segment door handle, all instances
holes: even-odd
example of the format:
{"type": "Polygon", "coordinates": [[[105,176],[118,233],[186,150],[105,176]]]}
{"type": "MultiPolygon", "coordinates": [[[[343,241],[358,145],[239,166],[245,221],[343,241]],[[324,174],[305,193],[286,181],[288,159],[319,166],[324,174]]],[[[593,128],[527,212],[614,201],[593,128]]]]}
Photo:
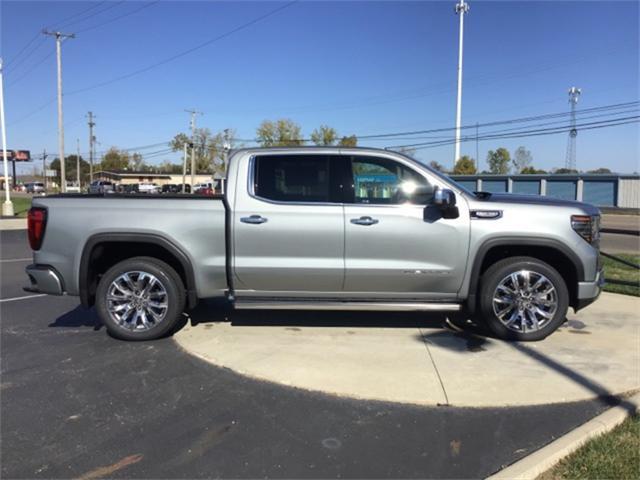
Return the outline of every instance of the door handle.
{"type": "Polygon", "coordinates": [[[252,215],[248,217],[242,217],[240,220],[241,222],[249,224],[260,224],[264,223],[268,221],[268,219],[259,215],[252,215]]]}
{"type": "Polygon", "coordinates": [[[349,221],[353,224],[368,226],[373,225],[379,223],[379,220],[368,216],[364,216],[356,219],[352,219],[349,221]]]}

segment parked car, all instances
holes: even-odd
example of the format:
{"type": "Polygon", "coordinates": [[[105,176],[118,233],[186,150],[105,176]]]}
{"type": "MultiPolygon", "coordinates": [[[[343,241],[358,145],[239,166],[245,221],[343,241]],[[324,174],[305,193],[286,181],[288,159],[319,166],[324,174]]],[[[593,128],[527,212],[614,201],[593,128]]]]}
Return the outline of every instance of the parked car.
{"type": "Polygon", "coordinates": [[[115,189],[114,184],[110,181],[98,180],[91,183],[89,187],[88,193],[93,194],[98,194],[113,193],[115,189]]]}
{"type": "Polygon", "coordinates": [[[28,235],[35,262],[26,268],[32,292],[78,295],[84,307],[94,306],[112,336],[130,340],[147,340],[162,337],[176,327],[185,308],[194,308],[200,299],[226,297],[236,309],[281,309],[423,311],[462,312],[483,322],[497,338],[539,341],[562,325],[569,306],[577,311],[598,299],[604,278],[599,256],[600,210],[589,204],[540,196],[471,192],[450,178],[402,154],[383,150],[360,148],[309,148],[239,149],[230,158],[226,196],[161,196],[132,200],[125,197],[69,199],[58,195],[34,198],[28,221],[28,235]]]}
{"type": "MultiPolygon", "coordinates": [[[[182,193],[183,184],[166,184],[162,186],[161,192],[164,193],[182,193]]],[[[185,189],[185,193],[190,193],[191,189],[190,185],[188,184],[184,185],[185,189]]]]}
{"type": "Polygon", "coordinates": [[[207,183],[198,183],[194,185],[193,191],[194,193],[198,193],[203,189],[213,189],[213,183],[209,182],[207,183]]]}
{"type": "Polygon", "coordinates": [[[77,183],[71,182],[67,182],[66,185],[66,193],[81,193],[81,187],[77,183]]]}
{"type": "Polygon", "coordinates": [[[40,182],[31,182],[25,184],[25,191],[28,193],[41,193],[45,192],[45,190],[44,183],[40,182]]]}
{"type": "Polygon", "coordinates": [[[157,184],[153,183],[141,183],[139,184],[138,185],[138,192],[140,193],[155,194],[160,193],[160,188],[157,184]]]}

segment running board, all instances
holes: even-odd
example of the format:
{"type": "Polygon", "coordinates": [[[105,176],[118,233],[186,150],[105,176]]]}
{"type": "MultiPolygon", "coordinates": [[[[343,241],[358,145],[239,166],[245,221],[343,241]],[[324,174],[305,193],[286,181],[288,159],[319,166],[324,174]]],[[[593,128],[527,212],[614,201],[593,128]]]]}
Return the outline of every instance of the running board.
{"type": "Polygon", "coordinates": [[[346,302],[330,301],[325,302],[283,301],[260,301],[242,300],[236,299],[234,306],[235,309],[250,310],[256,309],[261,310],[332,310],[338,311],[343,310],[366,311],[459,311],[462,305],[455,303],[430,303],[408,302],[364,302],[350,301],[346,302]]]}

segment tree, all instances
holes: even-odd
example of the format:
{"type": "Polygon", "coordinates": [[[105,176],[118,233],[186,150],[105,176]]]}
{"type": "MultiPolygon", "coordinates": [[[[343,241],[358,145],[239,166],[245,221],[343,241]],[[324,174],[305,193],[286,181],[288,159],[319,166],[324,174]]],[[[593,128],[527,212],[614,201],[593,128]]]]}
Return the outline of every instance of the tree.
{"type": "Polygon", "coordinates": [[[519,172],[522,174],[545,174],[548,173],[544,170],[540,169],[536,169],[536,168],[532,166],[529,166],[524,168],[519,172]]]}
{"type": "Polygon", "coordinates": [[[337,142],[338,136],[337,131],[333,128],[325,125],[321,125],[320,127],[316,129],[312,132],[310,137],[312,141],[315,145],[322,146],[328,146],[333,145],[337,142]]]}
{"type": "Polygon", "coordinates": [[[264,147],[279,146],[299,146],[303,144],[301,137],[301,127],[290,119],[279,119],[275,121],[266,120],[261,123],[256,132],[257,141],[264,147]]]}
{"type": "MultiPolygon", "coordinates": [[[[65,169],[66,181],[71,182],[77,182],[77,155],[71,155],[66,157],[65,158],[65,169]]],[[[89,163],[80,156],[80,173],[81,183],[87,183],[89,179],[89,163]]],[[[49,169],[56,171],[55,182],[59,185],[61,185],[60,158],[56,158],[49,164],[49,169]]]]}
{"type": "Polygon", "coordinates": [[[596,169],[588,171],[588,173],[595,174],[611,174],[612,172],[609,168],[601,167],[596,169]]]}
{"type": "MultiPolygon", "coordinates": [[[[221,173],[224,169],[223,162],[225,137],[223,132],[212,134],[210,130],[206,128],[200,128],[195,130],[193,141],[193,147],[195,150],[196,173],[221,173]]],[[[191,136],[184,133],[178,133],[169,144],[173,151],[183,151],[185,143],[188,147],[187,171],[190,172],[191,158],[191,149],[192,141],[191,136]]],[[[228,138],[230,148],[234,148],[235,144],[235,131],[229,130],[228,138]]],[[[180,172],[182,172],[182,166],[180,166],[180,172]]]]}
{"type": "Polygon", "coordinates": [[[397,152],[410,157],[414,157],[416,151],[414,148],[406,147],[400,147],[395,150],[397,152]]]}
{"type": "Polygon", "coordinates": [[[115,147],[111,147],[103,156],[101,161],[100,168],[105,171],[116,171],[123,170],[127,168],[129,164],[129,153],[123,150],[121,151],[115,147]]]}
{"type": "Polygon", "coordinates": [[[514,153],[514,157],[512,162],[514,166],[517,173],[523,173],[523,170],[529,168],[532,162],[533,158],[529,150],[526,150],[524,146],[519,146],[514,153]]]}
{"type": "Polygon", "coordinates": [[[357,146],[357,139],[356,135],[353,135],[349,136],[343,136],[340,140],[338,144],[339,146],[348,147],[353,147],[357,146]]]}
{"type": "Polygon", "coordinates": [[[453,174],[466,175],[473,175],[477,173],[477,171],[473,159],[466,155],[460,157],[454,167],[453,174]]]}
{"type": "Polygon", "coordinates": [[[490,150],[487,155],[487,162],[489,167],[490,173],[495,174],[508,174],[510,169],[510,155],[508,150],[502,147],[495,150],[497,151],[490,150]]]}
{"type": "Polygon", "coordinates": [[[553,170],[553,174],[575,174],[579,173],[578,170],[574,169],[572,169],[561,167],[563,168],[558,168],[553,170]]]}
{"type": "Polygon", "coordinates": [[[443,173],[447,173],[447,172],[444,166],[438,162],[436,161],[431,161],[430,163],[429,161],[429,166],[433,169],[439,172],[443,173]]]}
{"type": "Polygon", "coordinates": [[[129,164],[131,170],[136,171],[141,171],[145,165],[142,155],[139,153],[133,153],[133,154],[130,159],[129,164]]]}

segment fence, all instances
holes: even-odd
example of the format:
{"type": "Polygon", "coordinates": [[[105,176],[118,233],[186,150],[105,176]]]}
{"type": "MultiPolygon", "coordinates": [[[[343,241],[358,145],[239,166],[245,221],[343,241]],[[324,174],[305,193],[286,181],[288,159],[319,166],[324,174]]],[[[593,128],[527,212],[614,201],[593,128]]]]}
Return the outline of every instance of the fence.
{"type": "Polygon", "coordinates": [[[640,208],[640,175],[591,174],[500,175],[480,174],[478,175],[450,175],[454,180],[473,191],[487,191],[493,193],[513,193],[549,196],[557,198],[582,201],[604,207],[640,208]]]}

